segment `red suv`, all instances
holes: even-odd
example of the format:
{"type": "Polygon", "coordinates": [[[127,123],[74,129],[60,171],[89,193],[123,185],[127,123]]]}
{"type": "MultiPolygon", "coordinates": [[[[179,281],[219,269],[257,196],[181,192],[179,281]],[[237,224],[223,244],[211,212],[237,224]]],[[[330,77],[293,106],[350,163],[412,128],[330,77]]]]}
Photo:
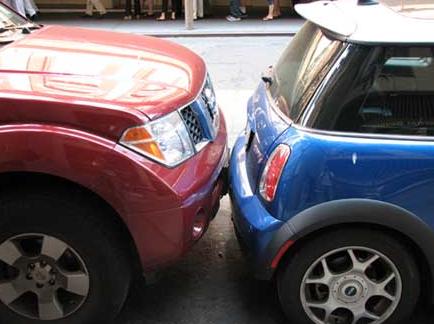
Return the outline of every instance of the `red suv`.
{"type": "Polygon", "coordinates": [[[0,4],[0,192],[0,322],[18,324],[53,320],[57,323],[104,323],[115,316],[125,299],[133,275],[137,270],[147,273],[177,259],[200,238],[218,209],[221,196],[225,193],[225,174],[227,159],[227,137],[225,123],[216,103],[213,88],[202,59],[183,47],[159,39],[100,31],[59,27],[43,27],[35,25],[0,4]]]}

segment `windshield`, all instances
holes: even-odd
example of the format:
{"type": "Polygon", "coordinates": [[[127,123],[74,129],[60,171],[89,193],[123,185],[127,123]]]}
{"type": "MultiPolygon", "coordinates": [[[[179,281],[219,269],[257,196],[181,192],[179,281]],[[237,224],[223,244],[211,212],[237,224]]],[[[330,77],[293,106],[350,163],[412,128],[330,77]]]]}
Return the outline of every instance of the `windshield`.
{"type": "Polygon", "coordinates": [[[14,26],[16,27],[22,25],[30,23],[24,18],[19,15],[7,7],[3,5],[0,2],[0,28],[6,28],[14,26]]]}
{"type": "Polygon", "coordinates": [[[292,120],[296,122],[319,84],[329,70],[331,65],[343,46],[341,41],[329,39],[316,25],[308,22],[303,27],[297,34],[282,55],[277,64],[274,68],[273,81],[270,87],[271,96],[278,108],[292,120]]]}

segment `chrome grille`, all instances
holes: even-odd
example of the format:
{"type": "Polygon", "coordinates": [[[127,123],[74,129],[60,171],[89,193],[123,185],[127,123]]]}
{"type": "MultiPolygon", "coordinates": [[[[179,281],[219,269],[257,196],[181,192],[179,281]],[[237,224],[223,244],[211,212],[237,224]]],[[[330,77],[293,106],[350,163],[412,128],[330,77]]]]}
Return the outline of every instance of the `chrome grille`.
{"type": "Polygon", "coordinates": [[[209,114],[212,121],[213,121],[213,123],[216,118],[216,116],[217,112],[215,103],[213,103],[209,100],[205,94],[202,94],[202,100],[203,100],[206,107],[207,111],[209,114]]]}
{"type": "Polygon", "coordinates": [[[179,111],[183,119],[193,143],[197,151],[201,150],[207,143],[215,139],[219,128],[220,119],[213,86],[208,76],[203,88],[197,99],[179,111]]]}
{"type": "Polygon", "coordinates": [[[214,129],[218,129],[219,125],[219,113],[214,89],[211,80],[209,76],[208,75],[203,89],[201,94],[201,98],[205,106],[214,127],[214,129]]]}
{"type": "Polygon", "coordinates": [[[188,106],[181,110],[181,114],[184,121],[187,127],[187,129],[190,135],[192,140],[195,145],[201,143],[204,139],[203,131],[198,117],[190,106],[188,106]]]}

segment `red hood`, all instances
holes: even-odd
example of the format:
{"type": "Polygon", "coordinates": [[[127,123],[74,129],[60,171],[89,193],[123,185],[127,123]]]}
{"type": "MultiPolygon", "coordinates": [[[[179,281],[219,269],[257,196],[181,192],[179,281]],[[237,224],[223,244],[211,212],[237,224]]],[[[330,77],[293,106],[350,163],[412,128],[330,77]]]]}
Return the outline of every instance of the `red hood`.
{"type": "Polygon", "coordinates": [[[193,100],[200,91],[205,77],[206,70],[203,60],[188,49],[170,42],[149,37],[77,28],[53,26],[43,28],[0,50],[0,97],[15,97],[20,96],[24,99],[30,97],[34,100],[62,102],[64,104],[79,104],[83,106],[110,107],[120,109],[140,111],[152,119],[169,112],[193,100]]]}

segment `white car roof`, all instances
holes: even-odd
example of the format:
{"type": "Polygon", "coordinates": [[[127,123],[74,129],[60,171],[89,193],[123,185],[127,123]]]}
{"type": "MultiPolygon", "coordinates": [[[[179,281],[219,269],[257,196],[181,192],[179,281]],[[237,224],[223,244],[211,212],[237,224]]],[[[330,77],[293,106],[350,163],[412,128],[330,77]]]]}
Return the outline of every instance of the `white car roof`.
{"type": "MultiPolygon", "coordinates": [[[[305,4],[300,4],[295,6],[297,13],[308,20],[325,29],[330,31],[339,37],[349,42],[367,44],[434,44],[434,18],[430,19],[428,14],[422,18],[414,18],[411,12],[404,12],[396,11],[389,7],[383,4],[358,4],[359,0],[339,0],[337,1],[321,1],[305,4]]],[[[431,17],[434,17],[434,11],[431,17]]]]}

